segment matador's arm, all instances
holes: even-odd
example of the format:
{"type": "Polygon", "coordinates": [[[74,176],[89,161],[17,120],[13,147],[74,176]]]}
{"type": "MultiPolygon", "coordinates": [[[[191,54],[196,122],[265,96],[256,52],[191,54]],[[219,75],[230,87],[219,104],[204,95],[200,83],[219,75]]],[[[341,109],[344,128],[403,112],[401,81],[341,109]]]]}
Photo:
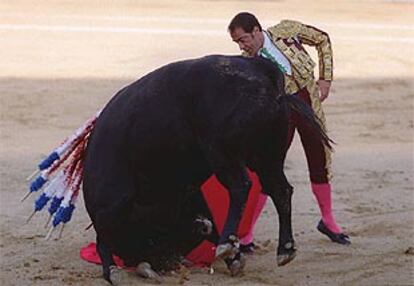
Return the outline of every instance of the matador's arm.
{"type": "Polygon", "coordinates": [[[302,43],[308,45],[313,46],[317,49],[319,61],[319,79],[330,81],[333,80],[333,60],[332,47],[329,36],[327,33],[312,26],[307,25],[297,22],[300,26],[298,30],[297,36],[302,43]]]}

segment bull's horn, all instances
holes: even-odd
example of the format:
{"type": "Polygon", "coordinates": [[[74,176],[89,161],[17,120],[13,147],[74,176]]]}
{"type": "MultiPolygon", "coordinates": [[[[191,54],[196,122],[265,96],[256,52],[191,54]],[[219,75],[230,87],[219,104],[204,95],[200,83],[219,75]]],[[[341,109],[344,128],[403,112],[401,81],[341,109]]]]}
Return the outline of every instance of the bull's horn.
{"type": "Polygon", "coordinates": [[[152,269],[150,264],[146,262],[143,262],[139,263],[136,269],[136,272],[139,276],[153,280],[156,282],[161,283],[163,282],[163,278],[157,273],[152,269]]]}

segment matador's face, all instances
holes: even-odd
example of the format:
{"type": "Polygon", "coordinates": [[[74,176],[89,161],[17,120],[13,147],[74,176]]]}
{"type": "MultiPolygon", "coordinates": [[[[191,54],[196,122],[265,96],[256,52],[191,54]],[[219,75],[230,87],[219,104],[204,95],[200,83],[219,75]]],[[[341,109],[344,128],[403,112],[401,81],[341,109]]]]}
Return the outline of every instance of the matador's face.
{"type": "Polygon", "coordinates": [[[256,26],[251,30],[253,31],[249,33],[245,31],[240,27],[236,27],[233,32],[230,33],[232,40],[239,45],[240,50],[242,50],[246,52],[249,56],[255,56],[263,45],[264,39],[262,31],[256,26]]]}

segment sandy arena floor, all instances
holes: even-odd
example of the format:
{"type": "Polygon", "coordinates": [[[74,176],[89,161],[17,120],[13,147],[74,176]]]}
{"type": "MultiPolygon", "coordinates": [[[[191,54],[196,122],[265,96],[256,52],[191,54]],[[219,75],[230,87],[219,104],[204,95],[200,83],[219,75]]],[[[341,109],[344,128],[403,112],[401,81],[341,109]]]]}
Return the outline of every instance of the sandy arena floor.
{"type": "MultiPolygon", "coordinates": [[[[214,276],[204,270],[192,271],[188,285],[414,285],[414,255],[404,253],[414,246],[414,31],[414,1],[143,1],[83,1],[68,1],[0,1],[0,223],[0,285],[106,285],[101,278],[101,268],[79,259],[79,248],[94,239],[94,230],[83,231],[89,221],[82,203],[78,206],[73,220],[66,228],[64,238],[58,241],[44,241],[46,214],[38,215],[27,226],[24,221],[31,212],[33,198],[20,204],[19,199],[27,192],[26,176],[32,172],[38,162],[81,124],[105,104],[118,89],[148,72],[169,62],[211,54],[238,54],[238,49],[226,33],[226,26],[233,15],[240,11],[252,11],[267,26],[285,18],[296,19],[328,31],[332,38],[335,60],[335,80],[330,97],[325,104],[330,134],[338,144],[334,157],[334,202],[337,219],[352,238],[352,246],[346,247],[331,243],[314,229],[319,217],[317,206],[310,189],[304,155],[297,138],[288,155],[287,174],[295,189],[293,212],[294,231],[299,250],[296,260],[284,267],[276,267],[275,250],[278,225],[274,207],[269,203],[259,222],[256,238],[259,245],[271,242],[256,255],[250,256],[243,277],[231,278],[222,263],[216,263],[214,276]]],[[[146,280],[129,276],[129,284],[144,285],[146,280]]],[[[178,277],[171,276],[166,279],[167,284],[178,284],[178,277]]]]}

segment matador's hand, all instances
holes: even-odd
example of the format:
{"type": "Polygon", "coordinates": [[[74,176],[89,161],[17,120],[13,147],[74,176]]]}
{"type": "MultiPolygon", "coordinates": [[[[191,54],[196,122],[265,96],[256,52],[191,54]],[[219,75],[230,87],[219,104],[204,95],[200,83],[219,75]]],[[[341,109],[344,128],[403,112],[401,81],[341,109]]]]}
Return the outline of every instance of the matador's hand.
{"type": "Polygon", "coordinates": [[[320,101],[323,102],[329,95],[331,85],[331,81],[322,80],[318,80],[317,82],[318,88],[319,86],[320,101]]]}

